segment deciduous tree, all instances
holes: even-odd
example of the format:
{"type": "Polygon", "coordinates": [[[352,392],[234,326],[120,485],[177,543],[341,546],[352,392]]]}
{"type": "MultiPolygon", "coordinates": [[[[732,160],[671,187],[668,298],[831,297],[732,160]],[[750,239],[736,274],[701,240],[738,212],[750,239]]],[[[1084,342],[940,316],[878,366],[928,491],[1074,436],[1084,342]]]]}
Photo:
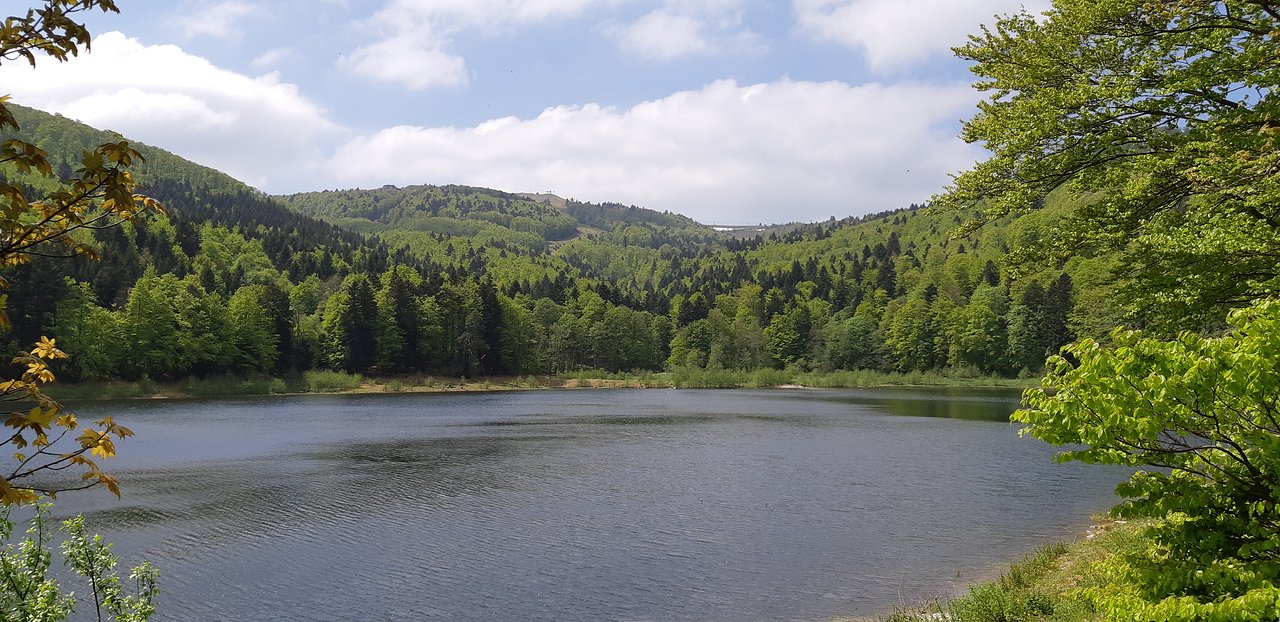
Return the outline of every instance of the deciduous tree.
{"type": "Polygon", "coordinates": [[[981,222],[1034,209],[1054,190],[1097,194],[1054,231],[1057,253],[1065,255],[1088,249],[1124,249],[1129,300],[1154,323],[1193,327],[1227,306],[1270,295],[1280,289],[1280,148],[1280,5],[1272,0],[1183,1],[1175,0],[1057,0],[1042,18],[1022,12],[1002,18],[955,51],[972,63],[978,88],[988,94],[978,113],[964,125],[964,139],[983,143],[994,155],[958,177],[936,204],[942,207],[986,206],[981,222]]]}
{"type": "Polygon", "coordinates": [[[1076,362],[1054,356],[1043,387],[1026,392],[1026,407],[1013,415],[1031,435],[1056,445],[1071,445],[1059,459],[1159,469],[1140,471],[1117,491],[1129,500],[1118,510],[1125,515],[1153,516],[1162,519],[1154,529],[1154,546],[1131,560],[1145,594],[1098,594],[1120,610],[1112,618],[1153,620],[1274,619],[1280,587],[1280,367],[1280,302],[1268,301],[1232,314],[1233,333],[1211,339],[1188,332],[1169,342],[1140,332],[1116,330],[1108,347],[1089,338],[1066,348],[1076,362]]]}
{"type": "MultiPolygon", "coordinates": [[[[989,96],[965,127],[964,138],[990,147],[994,156],[959,177],[938,206],[984,206],[984,221],[1033,210],[1054,190],[1089,195],[1052,234],[1056,261],[1086,249],[1120,249],[1126,254],[1122,283],[1140,316],[1160,333],[1115,331],[1108,345],[1086,338],[1050,360],[1044,388],[1027,391],[1024,409],[1013,415],[1031,435],[1068,448],[1060,458],[1145,468],[1118,489],[1129,500],[1119,511],[1156,517],[1149,548],[1101,565],[1110,583],[1090,592],[1104,618],[1127,620],[1275,620],[1280,596],[1280,417],[1280,301],[1280,158],[1280,4],[1271,0],[1057,0],[1041,18],[1022,13],[1003,18],[955,51],[970,62],[989,96]],[[1167,341],[1176,326],[1204,328],[1230,307],[1253,303],[1230,314],[1230,332],[1217,338],[1186,331],[1167,341]]],[[[1020,307],[1041,314],[1039,323],[1011,318],[1009,339],[1032,347],[1062,339],[1066,329],[1058,310],[1073,288],[1062,279],[1035,303],[1024,294],[1020,307]]]]}

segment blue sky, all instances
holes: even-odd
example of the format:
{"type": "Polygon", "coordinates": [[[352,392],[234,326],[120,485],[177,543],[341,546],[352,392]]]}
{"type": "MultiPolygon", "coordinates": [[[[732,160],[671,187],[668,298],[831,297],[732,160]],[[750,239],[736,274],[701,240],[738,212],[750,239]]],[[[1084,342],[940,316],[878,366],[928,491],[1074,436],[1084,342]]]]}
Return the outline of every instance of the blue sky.
{"type": "Polygon", "coordinates": [[[87,17],[94,40],[92,53],[67,63],[44,62],[34,71],[12,62],[0,68],[0,88],[17,101],[114,130],[219,169],[270,193],[417,183],[459,183],[515,191],[547,191],[588,201],[615,201],[686,214],[706,223],[811,221],[878,211],[926,201],[955,172],[983,157],[983,152],[956,139],[960,119],[970,116],[980,95],[969,88],[970,75],[948,50],[998,13],[1046,8],[1043,0],[280,0],[179,1],[119,0],[122,14],[87,17]]]}

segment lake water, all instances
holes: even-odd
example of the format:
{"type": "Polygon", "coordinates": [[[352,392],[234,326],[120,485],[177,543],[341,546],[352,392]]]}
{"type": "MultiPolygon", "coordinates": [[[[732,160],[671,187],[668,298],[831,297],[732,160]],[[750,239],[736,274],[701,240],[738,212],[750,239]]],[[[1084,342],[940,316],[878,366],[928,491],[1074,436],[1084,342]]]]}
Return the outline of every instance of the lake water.
{"type": "Polygon", "coordinates": [[[206,401],[103,402],[78,407],[82,418],[111,414],[139,435],[118,444],[122,456],[109,469],[123,480],[123,501],[100,490],[64,495],[57,513],[84,512],[93,528],[105,533],[128,564],[147,558],[161,569],[161,620],[384,621],[394,620],[679,621],[822,620],[879,613],[899,604],[953,592],[1048,541],[1076,538],[1089,524],[1090,516],[1115,503],[1111,490],[1123,475],[1114,469],[1051,463],[1052,448],[1020,437],[1007,419],[1018,398],[1009,391],[903,389],[899,390],[590,390],[418,395],[305,396],[206,401]]]}

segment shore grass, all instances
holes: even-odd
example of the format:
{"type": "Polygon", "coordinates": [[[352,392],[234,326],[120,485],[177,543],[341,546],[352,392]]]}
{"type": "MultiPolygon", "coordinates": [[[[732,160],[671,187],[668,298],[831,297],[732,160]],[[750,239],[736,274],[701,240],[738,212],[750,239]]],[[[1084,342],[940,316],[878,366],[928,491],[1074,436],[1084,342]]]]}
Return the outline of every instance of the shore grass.
{"type": "Polygon", "coordinates": [[[421,375],[389,377],[373,377],[330,370],[314,370],[282,377],[229,375],[161,382],[146,378],[134,381],[119,380],[72,383],[60,382],[49,387],[47,392],[56,399],[74,401],[198,397],[221,397],[329,393],[335,394],[420,392],[490,391],[584,386],[555,377],[526,376],[470,379],[446,378],[421,375]]]}
{"type": "Polygon", "coordinates": [[[559,388],[767,388],[775,387],[852,388],[887,386],[946,386],[1023,388],[1033,385],[1033,380],[932,372],[889,373],[864,370],[822,373],[771,369],[741,370],[678,368],[671,371],[610,372],[595,370],[568,372],[558,375],[499,377],[468,379],[420,375],[373,377],[328,370],[315,370],[281,377],[228,375],[160,382],[145,377],[134,381],[122,380],[55,384],[48,392],[57,399],[78,400],[240,396],[319,393],[394,393],[516,390],[559,388]]]}
{"type": "Polygon", "coordinates": [[[1095,568],[1104,559],[1136,550],[1145,545],[1145,522],[1132,523],[1103,521],[1090,532],[1089,536],[1071,544],[1056,543],[1043,546],[1008,569],[995,580],[971,587],[967,593],[953,598],[898,609],[885,617],[878,618],[875,622],[1098,622],[1104,618],[1082,591],[1087,588],[1105,588],[1095,568]]]}
{"type": "Polygon", "coordinates": [[[164,397],[215,397],[305,393],[329,393],[354,391],[364,385],[366,379],[362,375],[328,371],[309,371],[284,377],[222,375],[203,378],[189,378],[174,382],[158,382],[146,377],[136,381],[106,381],[71,383],[58,383],[49,387],[47,392],[58,400],[132,399],[164,397]]]}
{"type": "Polygon", "coordinates": [[[862,370],[823,372],[809,372],[787,369],[782,370],[770,369],[743,370],[688,368],[677,368],[668,372],[607,372],[592,370],[565,373],[560,377],[579,382],[603,381],[627,386],[677,388],[761,388],[790,386],[820,388],[864,388],[886,386],[948,386],[1026,388],[1034,385],[1039,379],[1015,379],[958,372],[883,372],[871,370],[862,370]]]}

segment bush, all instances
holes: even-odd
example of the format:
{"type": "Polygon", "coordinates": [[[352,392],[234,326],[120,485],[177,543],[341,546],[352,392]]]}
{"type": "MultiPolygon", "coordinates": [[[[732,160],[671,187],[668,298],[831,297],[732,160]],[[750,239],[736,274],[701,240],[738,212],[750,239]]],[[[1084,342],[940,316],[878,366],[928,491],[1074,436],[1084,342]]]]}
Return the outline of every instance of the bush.
{"type": "Polygon", "coordinates": [[[1117,578],[1132,577],[1141,585],[1132,592],[1101,590],[1095,593],[1101,608],[1123,618],[1159,620],[1240,619],[1275,620],[1280,587],[1280,421],[1280,302],[1264,302],[1230,315],[1232,333],[1213,339],[1186,332],[1174,341],[1163,341],[1135,331],[1114,331],[1109,347],[1089,339],[1065,348],[1068,356],[1051,358],[1044,388],[1025,392],[1026,408],[1013,415],[1031,435],[1053,444],[1073,447],[1061,453],[1059,459],[1159,469],[1138,472],[1116,490],[1129,500],[1115,510],[1118,515],[1157,518],[1150,532],[1151,544],[1110,568],[1117,578]]]}
{"type": "Polygon", "coordinates": [[[24,537],[17,544],[10,542],[15,525],[9,518],[9,507],[3,508],[0,520],[0,606],[5,619],[56,622],[71,616],[81,599],[86,605],[92,603],[98,620],[111,619],[117,622],[145,622],[156,612],[154,603],[158,594],[156,570],[146,562],[134,568],[127,579],[136,587],[132,594],[126,594],[116,570],[118,560],[100,535],[86,536],[83,518],[77,517],[64,522],[61,529],[68,535],[60,548],[65,562],[76,575],[86,579],[92,599],[78,598],[74,592],[64,592],[58,581],[49,576],[52,554],[50,547],[51,533],[47,526],[51,504],[38,504],[24,537]]]}
{"type": "Polygon", "coordinates": [[[356,389],[363,384],[364,380],[362,375],[336,371],[322,370],[313,370],[304,372],[306,390],[310,392],[333,392],[356,389]]]}

